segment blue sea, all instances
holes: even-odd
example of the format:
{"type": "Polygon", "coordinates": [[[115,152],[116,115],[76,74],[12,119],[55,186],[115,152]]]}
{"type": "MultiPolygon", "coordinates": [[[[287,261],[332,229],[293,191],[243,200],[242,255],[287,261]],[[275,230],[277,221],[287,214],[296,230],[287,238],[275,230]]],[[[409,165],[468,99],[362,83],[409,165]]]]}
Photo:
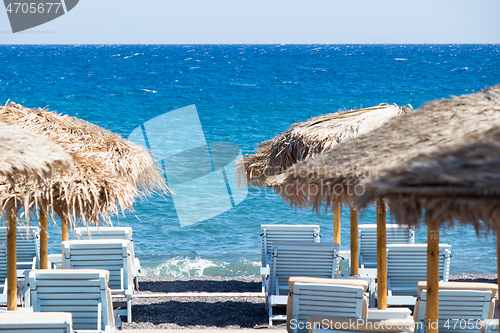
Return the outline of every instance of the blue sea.
{"type": "MultiPolygon", "coordinates": [[[[82,118],[126,137],[141,124],[167,112],[190,105],[196,105],[205,137],[208,142],[231,142],[239,146],[244,154],[254,153],[258,143],[286,130],[292,124],[321,114],[385,103],[410,104],[415,108],[428,101],[477,91],[500,82],[500,45],[87,45],[17,46],[1,45],[0,50],[0,102],[14,101],[28,107],[47,107],[60,113],[82,118]]],[[[137,203],[134,211],[113,219],[114,225],[133,226],[135,250],[148,275],[180,276],[215,275],[229,276],[258,274],[260,262],[260,225],[270,223],[320,224],[323,242],[333,239],[332,214],[292,209],[272,192],[251,189],[244,201],[227,212],[199,223],[181,227],[172,200],[157,196],[137,203]]],[[[441,230],[441,241],[452,245],[452,274],[466,273],[496,273],[495,238],[493,234],[477,234],[472,227],[458,226],[441,230]]],[[[60,253],[60,234],[59,227],[51,226],[48,253],[60,253]]],[[[344,208],[342,218],[342,248],[349,249],[349,210],[344,208]]],[[[375,211],[372,207],[360,213],[360,223],[375,223],[375,211]]],[[[426,228],[418,227],[415,240],[419,243],[426,243],[426,228]]]]}

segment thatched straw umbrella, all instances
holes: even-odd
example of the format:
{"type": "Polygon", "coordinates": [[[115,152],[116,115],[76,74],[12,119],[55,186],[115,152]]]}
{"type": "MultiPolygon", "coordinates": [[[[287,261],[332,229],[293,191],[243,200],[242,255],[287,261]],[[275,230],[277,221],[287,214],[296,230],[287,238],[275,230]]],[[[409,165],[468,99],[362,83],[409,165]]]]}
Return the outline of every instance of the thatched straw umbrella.
{"type": "MultiPolygon", "coordinates": [[[[411,110],[411,106],[399,107],[397,105],[381,104],[377,106],[361,109],[322,115],[293,125],[285,132],[276,136],[272,139],[261,143],[257,149],[257,153],[243,158],[239,163],[239,172],[241,176],[245,175],[249,183],[254,186],[263,187],[268,177],[284,173],[290,167],[296,163],[313,157],[358,136],[369,132],[379,127],[387,120],[411,110]]],[[[351,206],[351,263],[353,275],[358,275],[359,261],[359,252],[357,240],[358,230],[358,212],[351,206]]],[[[341,205],[336,205],[333,210],[334,220],[334,243],[340,243],[340,221],[341,205]]]]}
{"type": "Polygon", "coordinates": [[[383,177],[376,179],[368,179],[363,184],[366,190],[364,195],[356,199],[357,205],[364,206],[368,202],[379,197],[384,197],[388,199],[388,204],[398,223],[406,225],[416,225],[420,222],[422,214],[425,213],[425,222],[429,224],[432,220],[438,224],[472,224],[478,232],[482,230],[492,230],[496,232],[497,240],[497,266],[498,278],[497,282],[500,288],[500,228],[500,124],[496,123],[496,128],[470,136],[463,142],[455,146],[451,146],[432,154],[419,156],[385,172],[383,177]]]}
{"type": "MultiPolygon", "coordinates": [[[[90,222],[96,224],[102,220],[109,220],[110,216],[132,208],[136,198],[146,196],[154,192],[167,192],[166,183],[152,157],[145,149],[117,135],[97,126],[76,118],[61,115],[45,110],[33,110],[14,103],[0,107],[0,115],[9,123],[18,125],[29,131],[43,135],[59,144],[75,158],[76,173],[70,176],[59,175],[51,180],[50,198],[54,210],[62,220],[62,241],[67,240],[69,236],[68,230],[69,224],[81,219],[86,224],[90,222]]],[[[47,268],[47,236],[46,232],[48,216],[46,206],[40,206],[41,238],[41,268],[47,268]]]]}
{"type": "MultiPolygon", "coordinates": [[[[20,180],[24,181],[29,180],[33,183],[39,184],[45,182],[54,172],[63,172],[72,170],[73,158],[58,145],[50,140],[38,135],[32,134],[16,126],[10,126],[0,122],[0,179],[2,182],[15,183],[20,180]]],[[[7,237],[7,310],[16,310],[17,306],[17,270],[16,237],[17,211],[12,207],[6,207],[4,205],[0,211],[0,215],[5,212],[8,226],[7,237]]],[[[26,203],[23,193],[18,192],[16,200],[21,202],[26,203]]]]}
{"type": "MultiPolygon", "coordinates": [[[[494,86],[474,94],[431,102],[413,112],[391,120],[376,130],[352,140],[321,155],[312,160],[298,163],[288,170],[286,175],[277,176],[269,179],[268,184],[276,187],[281,195],[293,204],[301,206],[309,200],[317,210],[324,199],[328,205],[344,202],[352,203],[356,198],[363,194],[363,182],[374,178],[383,177],[385,173],[400,165],[421,155],[439,154],[441,150],[468,144],[470,136],[479,135],[497,127],[500,122],[500,86],[494,86]]],[[[432,276],[428,284],[429,303],[436,305],[428,307],[427,321],[433,322],[437,320],[437,282],[439,238],[439,223],[432,219],[432,215],[428,215],[428,250],[430,254],[428,262],[428,276],[432,276]]],[[[384,267],[378,267],[378,299],[386,304],[387,287],[385,250],[379,253],[378,264],[382,263],[384,267]]],[[[377,200],[380,204],[384,199],[379,197],[377,200]]]]}

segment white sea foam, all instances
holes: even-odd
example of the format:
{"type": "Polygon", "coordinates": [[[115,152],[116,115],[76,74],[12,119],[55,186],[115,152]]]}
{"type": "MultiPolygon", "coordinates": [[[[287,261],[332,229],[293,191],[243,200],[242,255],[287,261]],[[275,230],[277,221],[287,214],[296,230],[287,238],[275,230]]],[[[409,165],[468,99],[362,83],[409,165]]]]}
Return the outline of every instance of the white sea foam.
{"type": "Polygon", "coordinates": [[[157,276],[171,276],[175,277],[186,276],[203,276],[205,268],[214,267],[223,267],[224,265],[228,265],[228,263],[217,263],[217,264],[210,260],[199,258],[194,259],[190,259],[185,257],[176,257],[178,258],[173,258],[155,267],[145,269],[145,275],[150,276],[152,275],[157,276]]]}
{"type": "Polygon", "coordinates": [[[464,67],[462,68],[457,68],[450,70],[452,71],[463,70],[468,71],[468,67],[464,67]]]}
{"type": "Polygon", "coordinates": [[[408,59],[402,58],[395,58],[395,60],[401,61],[405,61],[408,59]]]}
{"type": "Polygon", "coordinates": [[[148,92],[157,93],[157,91],[156,90],[144,89],[140,89],[143,91],[148,92]]]}
{"type": "Polygon", "coordinates": [[[186,276],[190,277],[199,276],[224,276],[247,275],[254,275],[258,274],[258,268],[261,264],[260,261],[251,261],[244,259],[235,263],[221,262],[215,262],[211,260],[200,258],[193,259],[186,257],[175,257],[158,265],[150,266],[146,263],[143,267],[146,276],[168,276],[175,277],[186,276]]]}

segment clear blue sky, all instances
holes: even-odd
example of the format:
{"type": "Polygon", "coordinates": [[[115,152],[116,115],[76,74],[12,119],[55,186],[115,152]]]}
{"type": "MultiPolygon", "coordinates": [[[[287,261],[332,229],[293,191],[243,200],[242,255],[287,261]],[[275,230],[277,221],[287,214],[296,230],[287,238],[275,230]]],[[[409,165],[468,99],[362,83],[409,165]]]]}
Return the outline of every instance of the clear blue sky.
{"type": "Polygon", "coordinates": [[[177,44],[206,43],[217,44],[250,43],[464,43],[500,43],[500,0],[293,0],[80,0],[79,4],[71,11],[59,18],[45,24],[17,34],[12,34],[6,12],[0,8],[0,44],[8,44],[177,44]]]}

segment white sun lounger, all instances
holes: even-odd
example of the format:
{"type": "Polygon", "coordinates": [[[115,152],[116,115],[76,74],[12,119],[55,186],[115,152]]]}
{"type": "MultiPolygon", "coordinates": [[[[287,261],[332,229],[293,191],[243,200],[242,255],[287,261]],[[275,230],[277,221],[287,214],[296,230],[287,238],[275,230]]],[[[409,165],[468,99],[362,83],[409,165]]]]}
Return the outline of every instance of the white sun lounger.
{"type": "MultiPolygon", "coordinates": [[[[387,276],[388,292],[387,303],[393,305],[414,305],[418,294],[417,285],[419,281],[424,281],[427,277],[427,244],[389,244],[387,247],[387,276]]],[[[451,253],[451,245],[445,244],[439,244],[439,280],[447,282],[449,277],[451,253]]]]}
{"type": "Polygon", "coordinates": [[[34,312],[49,312],[44,314],[48,316],[50,312],[68,312],[72,314],[73,327],[76,332],[86,331],[95,332],[116,332],[110,289],[107,283],[109,279],[109,272],[102,270],[87,269],[71,270],[63,269],[61,270],[36,270],[29,272],[27,283],[29,297],[25,297],[26,304],[32,306],[34,312]]]}
{"type": "Polygon", "coordinates": [[[10,311],[6,312],[0,312],[0,333],[34,333],[38,332],[43,333],[73,333],[72,322],[72,317],[71,313],[63,312],[40,313],[34,312],[13,312],[10,311]]]}
{"type": "Polygon", "coordinates": [[[261,258],[262,266],[265,267],[269,264],[270,258],[272,251],[272,246],[273,242],[320,242],[320,229],[319,225],[293,225],[275,224],[273,225],[261,225],[261,258]]]}
{"type": "MultiPolygon", "coordinates": [[[[364,224],[358,226],[359,254],[359,262],[360,266],[359,273],[362,274],[377,275],[377,224],[364,224]]],[[[386,224],[386,234],[387,244],[413,244],[415,240],[414,233],[414,229],[410,227],[393,224],[386,224]]]]}
{"type": "MultiPolygon", "coordinates": [[[[477,325],[479,321],[493,318],[495,309],[495,300],[498,290],[498,285],[489,283],[453,282],[439,282],[439,332],[464,332],[479,331],[477,325]]],[[[418,284],[418,298],[415,305],[414,316],[416,323],[422,323],[416,328],[419,329],[425,326],[425,322],[427,298],[426,281],[420,281],[418,284]]]]}
{"type": "Polygon", "coordinates": [[[414,324],[412,317],[405,319],[361,319],[341,317],[319,316],[315,315],[309,317],[308,325],[311,333],[344,333],[348,332],[357,333],[366,333],[370,332],[383,333],[404,333],[413,332],[414,324]]]}
{"type": "Polygon", "coordinates": [[[266,280],[270,273],[270,270],[269,266],[272,253],[272,246],[273,242],[320,242],[320,229],[319,225],[296,225],[274,224],[269,224],[265,225],[261,225],[261,266],[260,271],[262,279],[262,289],[265,290],[265,286],[266,280]]]}
{"type": "Polygon", "coordinates": [[[288,297],[287,310],[287,331],[293,333],[304,333],[308,331],[304,327],[310,315],[333,316],[338,316],[354,318],[366,318],[368,310],[368,298],[365,294],[368,287],[368,282],[363,280],[345,279],[326,279],[295,277],[291,277],[289,280],[290,293],[288,297]]]}
{"type": "Polygon", "coordinates": [[[338,276],[339,264],[338,252],[340,248],[340,244],[330,243],[275,243],[272,246],[272,254],[270,266],[270,275],[266,282],[266,293],[269,316],[269,324],[272,325],[272,320],[286,320],[286,316],[280,315],[273,315],[272,308],[276,306],[285,306],[287,303],[287,299],[289,291],[288,281],[290,277],[298,276],[322,278],[335,278],[338,276]]]}
{"type": "Polygon", "coordinates": [[[136,286],[138,290],[138,286],[137,277],[142,275],[142,268],[139,259],[135,257],[134,245],[132,235],[132,227],[80,227],[74,229],[75,239],[80,240],[86,240],[90,239],[95,240],[114,239],[123,240],[130,240],[130,247],[129,249],[131,257],[132,269],[132,275],[136,280],[136,286]]]}
{"type": "Polygon", "coordinates": [[[114,298],[126,298],[126,309],[118,309],[119,315],[126,315],[128,323],[132,321],[131,304],[134,289],[131,271],[131,263],[129,250],[130,246],[129,241],[125,240],[72,240],[62,242],[63,252],[64,252],[63,265],[63,269],[88,269],[90,268],[108,270],[110,274],[108,283],[114,298]]]}
{"type": "MultiPolygon", "coordinates": [[[[17,261],[18,277],[25,276],[21,273],[25,270],[29,270],[38,268],[40,247],[39,242],[39,227],[17,227],[16,243],[17,253],[17,261]]],[[[7,227],[0,227],[0,243],[7,244],[7,227]]]]}

